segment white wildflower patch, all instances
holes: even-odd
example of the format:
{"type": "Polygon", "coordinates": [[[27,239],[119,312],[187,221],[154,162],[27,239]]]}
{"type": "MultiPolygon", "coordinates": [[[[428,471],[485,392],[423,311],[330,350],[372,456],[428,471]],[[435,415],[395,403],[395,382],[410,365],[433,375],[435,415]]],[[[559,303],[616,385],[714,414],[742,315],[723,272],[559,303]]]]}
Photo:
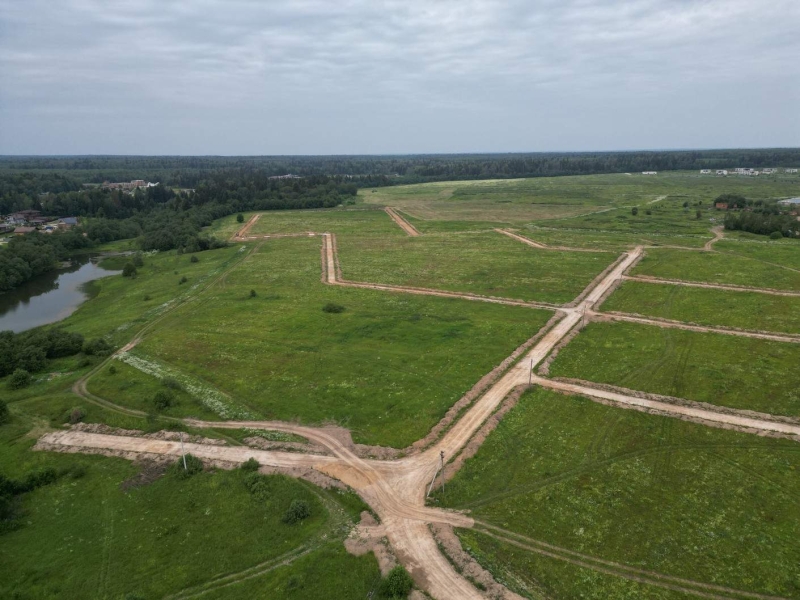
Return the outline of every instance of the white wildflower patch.
{"type": "Polygon", "coordinates": [[[245,409],[236,405],[230,397],[193,377],[152,360],[133,354],[129,351],[118,353],[115,358],[131,366],[144,373],[159,379],[171,378],[179,382],[184,390],[199,401],[209,409],[225,419],[254,419],[258,417],[245,409]]]}

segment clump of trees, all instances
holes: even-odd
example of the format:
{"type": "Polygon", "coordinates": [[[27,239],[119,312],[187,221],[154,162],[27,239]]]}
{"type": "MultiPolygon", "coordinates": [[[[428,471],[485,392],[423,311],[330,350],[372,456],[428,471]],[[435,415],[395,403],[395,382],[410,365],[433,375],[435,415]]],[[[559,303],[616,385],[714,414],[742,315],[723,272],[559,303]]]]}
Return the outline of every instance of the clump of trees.
{"type": "Polygon", "coordinates": [[[394,599],[403,599],[407,597],[413,586],[413,581],[405,568],[401,565],[397,565],[381,580],[378,590],[380,597],[394,599]]]}
{"type": "Polygon", "coordinates": [[[0,332],[0,378],[20,369],[31,373],[38,372],[44,369],[48,359],[71,356],[81,352],[84,342],[83,336],[77,333],[67,332],[61,329],[56,328],[45,331],[37,330],[15,334],[10,331],[0,332]]]}
{"type": "Polygon", "coordinates": [[[723,194],[715,199],[715,203],[726,203],[729,210],[726,214],[724,222],[725,230],[738,230],[761,235],[767,235],[774,239],[779,239],[783,237],[800,237],[800,224],[793,215],[784,210],[775,202],[766,202],[762,200],[749,200],[739,195],[733,194],[723,194]]]}

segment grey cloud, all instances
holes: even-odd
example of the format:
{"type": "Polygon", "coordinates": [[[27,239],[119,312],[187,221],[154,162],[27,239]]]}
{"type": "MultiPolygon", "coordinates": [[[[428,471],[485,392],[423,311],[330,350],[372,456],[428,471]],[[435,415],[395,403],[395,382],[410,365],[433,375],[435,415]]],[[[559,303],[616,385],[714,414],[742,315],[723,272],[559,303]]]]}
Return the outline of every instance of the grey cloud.
{"type": "Polygon", "coordinates": [[[0,7],[0,153],[313,153],[558,150],[717,146],[797,145],[800,140],[798,71],[800,4],[787,0],[764,3],[744,0],[548,0],[493,2],[488,0],[386,1],[370,0],[265,2],[254,0],[128,0],[109,3],[98,0],[5,0],[0,7]]]}

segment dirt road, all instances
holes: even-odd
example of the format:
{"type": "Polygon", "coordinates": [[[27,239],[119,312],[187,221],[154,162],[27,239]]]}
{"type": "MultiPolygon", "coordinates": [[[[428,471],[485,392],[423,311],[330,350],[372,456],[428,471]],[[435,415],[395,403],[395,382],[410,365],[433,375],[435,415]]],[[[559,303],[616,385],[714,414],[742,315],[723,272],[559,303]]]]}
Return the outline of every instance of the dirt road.
{"type": "Polygon", "coordinates": [[[402,228],[409,236],[414,237],[420,236],[421,234],[415,227],[392,208],[386,207],[384,210],[398,226],[402,228]]]}
{"type": "Polygon", "coordinates": [[[682,286],[724,290],[726,291],[751,292],[781,296],[800,297],[800,292],[767,288],[761,288],[728,284],[722,284],[658,278],[650,276],[639,275],[637,276],[624,276],[625,280],[656,284],[678,285],[682,286]]]}
{"type": "Polygon", "coordinates": [[[262,213],[258,213],[253,215],[243,227],[232,236],[231,241],[241,241],[245,240],[249,231],[260,217],[262,213]]]}
{"type": "MultiPolygon", "coordinates": [[[[362,458],[329,430],[273,421],[210,422],[190,420],[184,422],[192,427],[269,429],[297,434],[325,448],[330,453],[325,455],[259,450],[248,447],[185,443],[186,451],[208,460],[239,464],[253,457],[265,466],[289,469],[312,469],[339,480],[354,489],[380,517],[383,529],[400,562],[407,568],[419,587],[438,600],[480,599],[487,597],[458,572],[440,551],[428,525],[437,523],[458,527],[472,527],[475,523],[469,516],[455,511],[432,508],[425,505],[427,488],[439,466],[441,452],[447,462],[459,453],[514,388],[531,384],[582,396],[618,406],[758,432],[771,432],[800,437],[800,425],[660,401],[582,384],[551,380],[532,374],[532,368],[542,361],[587,314],[591,316],[597,303],[625,277],[625,272],[642,256],[642,246],[628,253],[582,293],[575,307],[557,307],[519,302],[527,306],[558,308],[561,316],[528,352],[477,399],[441,438],[425,451],[414,453],[397,460],[374,460],[362,458]]],[[[112,435],[71,430],[46,433],[38,443],[40,449],[98,453],[180,456],[180,442],[160,440],[126,435],[112,435]]],[[[518,301],[478,297],[439,291],[346,282],[340,278],[333,234],[322,234],[323,279],[324,283],[410,293],[421,293],[512,304],[518,301]]],[[[76,393],[89,395],[84,386],[76,393]]],[[[92,399],[111,406],[109,401],[92,399]]],[[[667,326],[654,321],[655,326],[667,326]]]]}
{"type": "Polygon", "coordinates": [[[704,251],[711,251],[714,244],[720,240],[724,237],[724,226],[716,226],[711,228],[714,238],[706,242],[703,248],[704,251]]]}
{"type": "Polygon", "coordinates": [[[578,252],[590,252],[594,253],[603,252],[610,252],[607,250],[588,248],[579,248],[560,246],[552,246],[541,243],[515,233],[509,230],[497,228],[493,231],[495,231],[532,247],[544,250],[578,252]]]}

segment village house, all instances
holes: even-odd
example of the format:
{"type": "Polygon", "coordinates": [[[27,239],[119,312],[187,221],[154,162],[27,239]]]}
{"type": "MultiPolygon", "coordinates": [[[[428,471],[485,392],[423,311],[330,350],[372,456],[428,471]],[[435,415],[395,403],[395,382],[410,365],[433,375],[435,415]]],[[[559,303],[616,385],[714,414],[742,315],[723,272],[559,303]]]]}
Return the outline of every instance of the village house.
{"type": "Polygon", "coordinates": [[[65,217],[58,220],[57,225],[59,229],[69,229],[77,225],[78,221],[76,217],[65,217]]]}
{"type": "Polygon", "coordinates": [[[644,171],[643,170],[642,175],[657,175],[657,171],[644,171]]]}
{"type": "Polygon", "coordinates": [[[794,168],[790,169],[785,169],[785,173],[790,174],[788,173],[794,174],[798,173],[798,169],[794,168]]]}
{"type": "Polygon", "coordinates": [[[722,210],[727,210],[728,208],[728,204],[727,202],[723,202],[717,201],[719,202],[715,202],[714,207],[715,209],[722,210]]]}
{"type": "Polygon", "coordinates": [[[722,175],[727,176],[729,171],[720,169],[716,171],[716,175],[722,175]]]}
{"type": "Polygon", "coordinates": [[[35,227],[19,226],[21,227],[17,227],[13,230],[14,235],[23,235],[37,231],[35,227]]]}
{"type": "Polygon", "coordinates": [[[711,170],[709,169],[703,169],[699,172],[702,174],[710,174],[711,172],[711,170]]]}

